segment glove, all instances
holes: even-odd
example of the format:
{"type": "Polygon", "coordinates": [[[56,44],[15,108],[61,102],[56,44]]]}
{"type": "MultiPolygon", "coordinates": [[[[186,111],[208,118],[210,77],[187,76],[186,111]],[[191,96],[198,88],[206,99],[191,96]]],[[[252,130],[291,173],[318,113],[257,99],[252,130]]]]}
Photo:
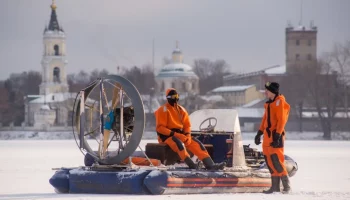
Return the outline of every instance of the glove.
{"type": "Polygon", "coordinates": [[[280,148],[280,143],[282,134],[281,134],[274,132],[273,135],[273,142],[270,143],[270,147],[271,146],[275,148],[280,148]]]}
{"type": "Polygon", "coordinates": [[[257,135],[255,137],[255,144],[258,145],[261,143],[261,135],[263,135],[263,133],[260,129],[257,133],[257,135]]]}
{"type": "Polygon", "coordinates": [[[179,133],[175,132],[174,135],[174,136],[184,143],[186,145],[187,140],[188,142],[188,137],[186,135],[179,133]]]}
{"type": "Polygon", "coordinates": [[[114,114],[113,110],[109,112],[106,118],[105,125],[104,124],[104,129],[109,130],[111,130],[114,122],[114,114]]]}

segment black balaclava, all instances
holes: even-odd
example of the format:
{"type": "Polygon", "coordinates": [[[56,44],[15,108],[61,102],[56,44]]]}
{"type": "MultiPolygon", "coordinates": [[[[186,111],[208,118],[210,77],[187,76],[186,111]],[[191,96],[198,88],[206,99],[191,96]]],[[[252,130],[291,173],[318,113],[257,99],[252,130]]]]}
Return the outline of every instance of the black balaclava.
{"type": "Polygon", "coordinates": [[[167,95],[166,97],[169,104],[173,106],[175,106],[173,105],[179,101],[178,95],[177,97],[175,97],[173,96],[178,94],[176,90],[170,90],[167,95]]]}

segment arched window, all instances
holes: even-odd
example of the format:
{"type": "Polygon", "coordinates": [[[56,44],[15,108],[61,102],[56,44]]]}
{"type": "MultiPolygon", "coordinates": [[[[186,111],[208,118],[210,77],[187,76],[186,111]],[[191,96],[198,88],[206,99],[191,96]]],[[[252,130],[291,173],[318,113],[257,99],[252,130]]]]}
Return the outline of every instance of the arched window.
{"type": "Polygon", "coordinates": [[[53,71],[53,81],[56,82],[60,82],[60,69],[57,67],[55,67],[53,71]]]}
{"type": "Polygon", "coordinates": [[[59,55],[59,47],[56,43],[56,45],[54,45],[54,55],[57,56],[59,55]]]}

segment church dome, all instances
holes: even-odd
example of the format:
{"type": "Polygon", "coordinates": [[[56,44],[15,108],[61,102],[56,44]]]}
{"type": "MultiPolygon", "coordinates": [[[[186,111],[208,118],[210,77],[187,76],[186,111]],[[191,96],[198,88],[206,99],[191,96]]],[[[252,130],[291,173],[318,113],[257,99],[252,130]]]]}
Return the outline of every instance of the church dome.
{"type": "Polygon", "coordinates": [[[175,48],[172,53],[172,63],[165,65],[161,70],[157,76],[158,78],[175,77],[191,77],[198,78],[196,74],[194,73],[192,68],[190,65],[183,63],[183,57],[182,52],[178,47],[178,43],[177,43],[175,48]]]}
{"type": "Polygon", "coordinates": [[[193,72],[192,67],[186,64],[182,63],[170,63],[172,64],[165,65],[161,70],[157,77],[197,77],[197,75],[193,72]]]}

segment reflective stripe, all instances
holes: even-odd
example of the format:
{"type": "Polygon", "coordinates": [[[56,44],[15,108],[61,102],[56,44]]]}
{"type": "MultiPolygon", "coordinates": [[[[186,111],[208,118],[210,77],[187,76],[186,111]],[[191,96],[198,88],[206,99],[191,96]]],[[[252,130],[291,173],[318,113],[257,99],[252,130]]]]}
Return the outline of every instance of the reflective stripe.
{"type": "Polygon", "coordinates": [[[184,147],[181,141],[177,138],[173,136],[172,139],[176,144],[178,148],[180,151],[184,150],[184,147]]]}
{"type": "Polygon", "coordinates": [[[196,142],[200,145],[200,147],[204,152],[206,150],[205,146],[196,138],[193,137],[192,140],[196,142]]]}
{"type": "Polygon", "coordinates": [[[264,155],[264,158],[267,166],[271,174],[273,173],[273,172],[272,168],[271,168],[269,163],[268,163],[266,155],[264,155]]]}
{"type": "Polygon", "coordinates": [[[277,155],[278,154],[272,154],[271,157],[272,163],[274,167],[277,171],[278,173],[282,173],[283,171],[283,167],[282,167],[277,155]]]}

